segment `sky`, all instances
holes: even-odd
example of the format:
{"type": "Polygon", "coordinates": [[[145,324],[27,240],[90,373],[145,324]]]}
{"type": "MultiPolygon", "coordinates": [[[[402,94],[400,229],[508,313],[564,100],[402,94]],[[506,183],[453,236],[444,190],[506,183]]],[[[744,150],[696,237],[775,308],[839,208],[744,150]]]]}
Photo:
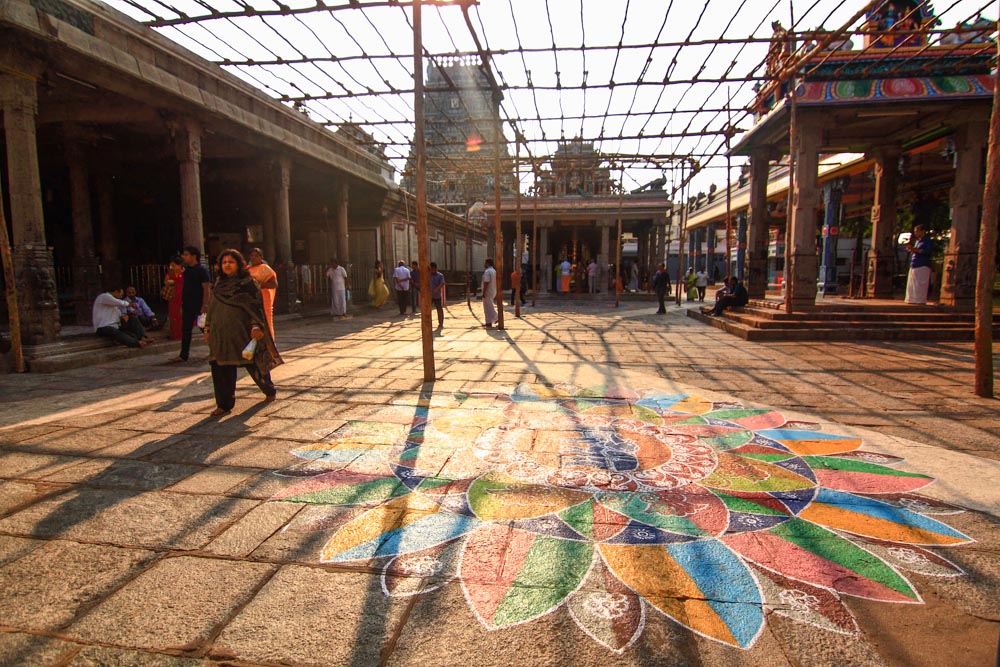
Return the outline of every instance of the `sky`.
{"type": "MultiPolygon", "coordinates": [[[[669,188],[680,182],[680,163],[689,155],[704,168],[690,185],[692,194],[727,181],[724,130],[730,125],[745,132],[753,123],[744,110],[753,97],[753,85],[761,75],[774,20],[797,30],[840,28],[865,6],[862,0],[481,0],[468,10],[471,31],[459,6],[424,2],[421,25],[426,66],[454,53],[475,53],[478,44],[494,53],[491,65],[498,82],[506,88],[501,108],[507,140],[513,142],[516,126],[528,144],[520,153],[542,159],[554,151],[560,138],[583,138],[608,156],[662,156],[655,164],[621,157],[625,188],[631,189],[665,175],[669,188]]],[[[412,7],[389,6],[383,0],[361,0],[362,8],[289,15],[246,16],[247,7],[262,12],[276,12],[279,0],[103,0],[107,4],[139,21],[207,16],[210,9],[239,15],[156,28],[164,35],[277,98],[329,97],[301,102],[311,119],[326,123],[357,122],[381,143],[399,173],[403,168],[413,134],[413,48],[412,7]]],[[[946,29],[981,13],[996,20],[996,2],[984,0],[936,0],[930,4],[946,29]]],[[[294,9],[316,8],[317,0],[280,0],[281,4],[294,9]]],[[[520,181],[525,192],[533,181],[526,167],[520,181]]],[[[735,177],[744,159],[733,158],[731,176],[735,177]]],[[[325,0],[328,7],[346,6],[348,0],[325,0]]]]}

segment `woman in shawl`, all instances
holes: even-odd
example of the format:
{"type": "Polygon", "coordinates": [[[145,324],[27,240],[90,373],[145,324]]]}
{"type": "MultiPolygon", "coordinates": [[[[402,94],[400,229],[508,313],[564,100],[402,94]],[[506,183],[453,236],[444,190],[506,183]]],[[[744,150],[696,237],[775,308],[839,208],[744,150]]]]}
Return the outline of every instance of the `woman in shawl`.
{"type": "Polygon", "coordinates": [[[243,366],[265,396],[265,401],[275,401],[276,389],[270,377],[270,370],[282,363],[265,316],[261,291],[249,274],[245,260],[238,250],[228,249],[219,255],[220,273],[212,289],[211,299],[208,304],[205,331],[217,408],[210,413],[215,417],[231,412],[235,404],[235,393],[238,367],[243,366]],[[257,341],[254,349],[250,350],[250,340],[257,341]]]}
{"type": "Polygon", "coordinates": [[[248,255],[249,262],[248,269],[250,275],[257,284],[261,291],[263,300],[263,308],[269,328],[273,335],[274,330],[273,323],[273,307],[278,285],[276,272],[263,260],[261,248],[253,248],[248,255]]]}
{"type": "Polygon", "coordinates": [[[389,291],[384,279],[384,274],[382,262],[378,259],[375,264],[373,277],[368,290],[368,294],[370,298],[371,304],[374,308],[379,308],[385,303],[389,295],[389,291]]]}
{"type": "Polygon", "coordinates": [[[174,256],[170,260],[161,295],[168,303],[169,336],[170,340],[182,340],[182,306],[181,301],[183,289],[183,279],[184,273],[182,260],[180,256],[174,256]]]}

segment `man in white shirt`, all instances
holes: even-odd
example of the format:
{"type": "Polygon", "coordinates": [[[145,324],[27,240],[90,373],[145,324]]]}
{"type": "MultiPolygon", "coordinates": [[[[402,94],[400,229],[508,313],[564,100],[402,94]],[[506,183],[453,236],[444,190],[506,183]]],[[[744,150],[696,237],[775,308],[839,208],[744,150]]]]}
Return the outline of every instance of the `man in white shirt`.
{"type": "Polygon", "coordinates": [[[399,261],[396,269],[394,270],[393,277],[400,314],[402,316],[406,314],[406,309],[410,302],[410,297],[409,293],[411,278],[410,272],[407,268],[404,261],[399,261]]]}
{"type": "Polygon", "coordinates": [[[119,287],[99,295],[94,301],[92,313],[92,320],[95,333],[99,336],[112,338],[116,342],[133,348],[146,346],[147,342],[145,331],[137,317],[122,314],[122,309],[130,306],[129,302],[123,299],[124,293],[123,288],[119,287]]]}
{"type": "Polygon", "coordinates": [[[560,267],[561,278],[559,288],[559,292],[568,293],[570,290],[570,286],[572,269],[572,265],[568,259],[568,257],[561,262],[560,267]]]}
{"type": "Polygon", "coordinates": [[[497,295],[497,276],[492,259],[486,259],[484,266],[485,267],[482,280],[482,294],[485,324],[485,328],[493,328],[494,323],[498,322],[498,314],[494,304],[494,300],[497,295]]]}
{"type": "Polygon", "coordinates": [[[345,268],[340,266],[337,260],[332,259],[326,275],[331,284],[331,316],[342,316],[346,315],[346,293],[348,276],[345,268]]]}
{"type": "Polygon", "coordinates": [[[300,272],[300,281],[302,292],[302,299],[304,303],[308,303],[310,301],[313,294],[312,277],[312,273],[308,264],[304,263],[298,267],[300,272]]]}
{"type": "Polygon", "coordinates": [[[706,290],[708,283],[708,275],[704,267],[696,272],[695,277],[695,284],[698,294],[699,302],[704,302],[706,290]]]}
{"type": "Polygon", "coordinates": [[[599,269],[598,265],[594,259],[591,260],[586,269],[588,282],[589,293],[594,294],[598,292],[598,286],[599,278],[598,280],[599,269]]]}

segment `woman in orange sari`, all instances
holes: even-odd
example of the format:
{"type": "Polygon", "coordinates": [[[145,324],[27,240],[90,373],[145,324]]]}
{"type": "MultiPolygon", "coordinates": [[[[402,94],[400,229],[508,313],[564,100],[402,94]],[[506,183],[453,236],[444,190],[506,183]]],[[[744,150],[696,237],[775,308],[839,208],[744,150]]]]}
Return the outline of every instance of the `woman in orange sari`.
{"type": "Polygon", "coordinates": [[[263,260],[261,248],[253,248],[248,256],[249,262],[248,268],[250,275],[260,288],[263,299],[263,306],[269,329],[274,336],[273,315],[273,306],[278,284],[276,272],[263,260]]]}

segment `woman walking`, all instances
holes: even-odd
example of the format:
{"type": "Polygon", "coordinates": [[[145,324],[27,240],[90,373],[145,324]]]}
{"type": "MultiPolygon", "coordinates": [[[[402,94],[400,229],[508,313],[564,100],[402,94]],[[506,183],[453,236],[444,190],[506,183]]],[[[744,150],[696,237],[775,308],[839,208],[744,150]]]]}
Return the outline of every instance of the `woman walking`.
{"type": "Polygon", "coordinates": [[[206,342],[209,346],[209,358],[217,407],[210,414],[220,416],[229,413],[235,405],[235,393],[238,367],[243,366],[265,396],[265,401],[275,401],[276,389],[270,377],[270,371],[283,362],[274,344],[273,337],[265,316],[261,291],[249,274],[246,262],[238,250],[228,249],[219,254],[220,274],[212,289],[212,297],[208,305],[205,327],[206,342]]]}
{"type": "Polygon", "coordinates": [[[389,291],[384,279],[384,272],[382,262],[378,259],[375,264],[373,277],[368,290],[368,294],[370,298],[372,306],[377,309],[384,305],[389,295],[389,291]]]}
{"type": "Polygon", "coordinates": [[[278,285],[276,272],[263,260],[261,248],[253,248],[249,254],[249,273],[260,289],[263,300],[263,307],[269,329],[273,335],[274,331],[273,322],[273,307],[278,285]]]}

